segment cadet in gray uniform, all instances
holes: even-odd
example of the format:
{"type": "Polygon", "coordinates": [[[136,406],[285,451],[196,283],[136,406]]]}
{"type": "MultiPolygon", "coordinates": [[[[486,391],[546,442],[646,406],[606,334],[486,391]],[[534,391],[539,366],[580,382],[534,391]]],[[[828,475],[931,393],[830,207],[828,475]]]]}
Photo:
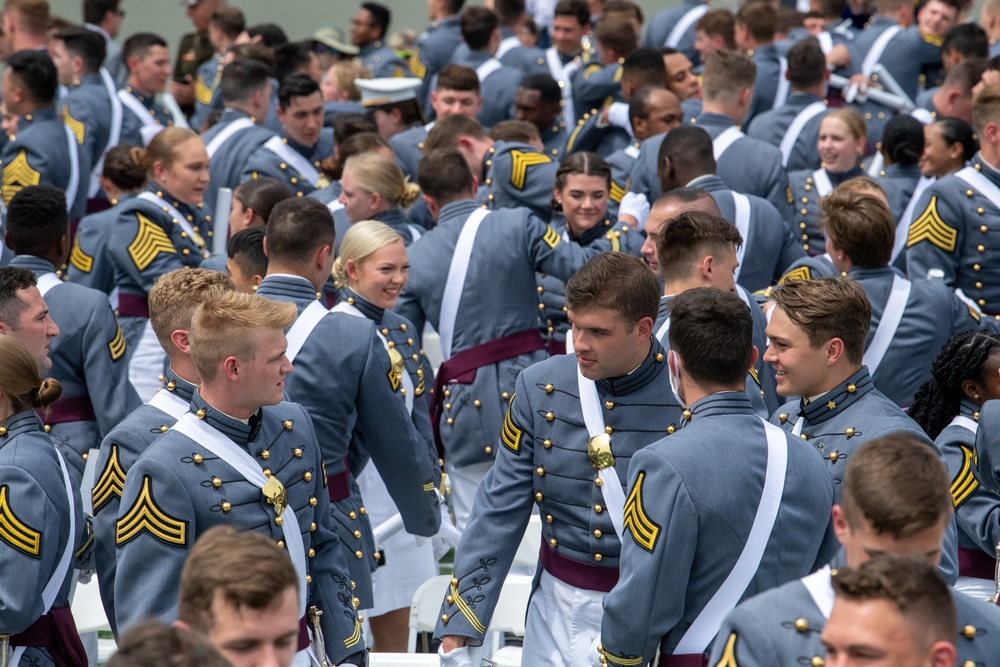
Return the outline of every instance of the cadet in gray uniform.
{"type": "Polygon", "coordinates": [[[383,5],[375,2],[363,2],[350,21],[350,33],[351,43],[359,49],[356,59],[369,71],[374,78],[396,77],[409,76],[408,66],[398,57],[393,49],[385,42],[391,20],[391,11],[383,5]]]}
{"type": "Polygon", "coordinates": [[[621,580],[607,597],[600,636],[594,641],[602,665],[634,665],[659,659],[662,664],[690,664],[678,660],[701,660],[726,613],[741,599],[807,574],[834,554],[829,512],[835,496],[832,482],[816,454],[754,413],[745,391],[745,376],[756,360],[752,316],[739,296],[712,288],[694,288],[676,296],[671,303],[669,370],[678,397],[684,406],[685,425],[674,434],[637,453],[629,466],[628,499],[625,505],[621,580]],[[732,436],[740,432],[738,455],[733,457],[732,436]],[[761,538],[748,543],[751,528],[761,538]],[[714,461],[707,475],[705,461],[714,461]]]}
{"type": "Polygon", "coordinates": [[[198,536],[217,524],[258,531],[287,549],[298,574],[301,615],[309,605],[324,612],[320,619],[328,658],[335,664],[363,662],[365,645],[339,540],[328,524],[329,505],[326,470],[311,420],[303,407],[282,401],[285,376],[293,370],[285,354],[287,343],[283,330],[295,320],[295,306],[236,292],[224,292],[197,307],[189,336],[193,359],[202,379],[188,410],[173,427],[140,455],[126,477],[115,535],[118,575],[115,581],[116,617],[120,631],[147,616],[171,622],[177,615],[177,583],[183,563],[198,536]]]}
{"type": "Polygon", "coordinates": [[[570,121],[577,122],[587,113],[593,115],[603,108],[608,100],[621,102],[620,82],[623,74],[622,62],[636,47],[636,37],[632,23],[628,20],[613,18],[598,22],[594,34],[599,47],[600,60],[579,68],[573,73],[571,86],[575,113],[577,117],[570,121]]]}
{"type": "Polygon", "coordinates": [[[787,53],[787,73],[791,91],[786,102],[777,108],[766,110],[756,116],[749,124],[746,132],[748,136],[760,139],[778,147],[781,152],[783,164],[788,171],[820,168],[821,162],[818,150],[819,126],[828,109],[824,98],[828,72],[824,55],[817,40],[810,37],[795,43],[787,53]]]}
{"type": "MultiPolygon", "coordinates": [[[[744,667],[761,667],[773,665],[820,664],[825,654],[820,638],[829,617],[833,602],[831,577],[838,566],[858,567],[878,554],[907,556],[937,567],[942,557],[942,543],[951,513],[948,474],[935,450],[907,434],[899,433],[876,438],[859,447],[846,466],[840,503],[833,507],[833,526],[843,551],[834,562],[799,580],[793,581],[743,602],[726,617],[716,639],[709,664],[716,667],[735,664],[744,667]]],[[[988,664],[1000,645],[1000,609],[954,590],[950,594],[960,613],[955,640],[960,664],[988,664]]]]}
{"type": "Polygon", "coordinates": [[[501,41],[496,56],[505,65],[517,68],[526,75],[537,73],[548,73],[545,54],[542,50],[535,46],[530,47],[523,44],[516,33],[524,26],[528,17],[525,8],[525,0],[500,0],[493,3],[492,7],[500,19],[501,41]]]}
{"type": "Polygon", "coordinates": [[[191,126],[199,132],[212,113],[223,109],[223,100],[220,84],[228,49],[232,47],[245,28],[245,19],[242,11],[235,7],[220,7],[209,19],[208,36],[216,52],[210,59],[199,65],[194,88],[194,112],[190,119],[191,126]]]}
{"type": "Polygon", "coordinates": [[[618,253],[606,253],[590,260],[566,283],[567,303],[573,326],[576,356],[558,356],[538,363],[520,372],[497,445],[498,454],[477,495],[472,518],[457,549],[455,571],[436,630],[445,653],[482,642],[517,546],[535,503],[543,517],[540,582],[529,606],[522,663],[527,664],[584,665],[590,638],[600,630],[601,602],[617,581],[622,506],[612,499],[624,499],[624,483],[632,457],[643,447],[678,429],[682,412],[670,388],[664,350],[652,334],[658,294],[657,282],[639,259],[618,253]]]}
{"type": "Polygon", "coordinates": [[[902,410],[874,387],[868,368],[863,365],[866,339],[870,328],[872,308],[862,287],[851,279],[825,279],[787,281],[774,290],[772,297],[776,303],[766,330],[770,343],[764,359],[776,372],[778,393],[787,397],[800,396],[804,398],[784,404],[772,417],[772,422],[814,446],[824,460],[837,485],[837,498],[846,463],[861,444],[886,433],[905,431],[921,442],[930,443],[926,435],[902,410]]]}
{"type": "Polygon", "coordinates": [[[643,42],[643,46],[656,49],[667,47],[674,48],[681,52],[694,64],[700,64],[699,52],[695,47],[695,26],[698,20],[709,11],[708,3],[703,0],[683,0],[682,2],[657,12],[650,21],[643,42]]]}
{"type": "Polygon", "coordinates": [[[3,659],[11,665],[50,667],[54,665],[86,665],[87,659],[69,607],[69,593],[76,574],[74,567],[85,567],[92,552],[90,526],[81,508],[78,488],[71,481],[65,460],[44,432],[33,410],[51,405],[60,395],[60,384],[52,378],[40,378],[37,361],[22,342],[11,336],[0,336],[0,354],[4,359],[4,371],[0,379],[3,400],[0,409],[0,475],[4,481],[0,491],[0,567],[6,574],[0,583],[0,594],[4,600],[0,621],[4,634],[3,659]]]}
{"type": "Polygon", "coordinates": [[[742,194],[729,189],[716,172],[712,143],[707,133],[699,127],[687,125],[676,128],[668,133],[659,148],[659,177],[662,191],[666,192],[681,187],[696,188],[708,191],[715,200],[724,218],[736,226],[745,240],[735,281],[751,291],[763,289],[780,278],[786,268],[804,254],[787,225],[769,202],[758,197],[742,194]]]}
{"type": "Polygon", "coordinates": [[[127,83],[117,94],[123,105],[123,117],[122,140],[138,145],[147,145],[153,136],[164,127],[168,127],[174,124],[173,112],[155,98],[157,93],[163,90],[171,74],[170,56],[167,43],[163,38],[152,33],[135,33],[125,43],[122,54],[129,71],[127,83]]]}
{"type": "Polygon", "coordinates": [[[16,138],[4,145],[0,157],[3,169],[0,190],[5,207],[19,190],[26,186],[41,184],[56,186],[66,194],[68,210],[71,220],[78,219],[84,214],[86,206],[88,167],[82,159],[77,135],[58,115],[54,106],[58,82],[56,67],[46,52],[23,50],[12,54],[6,58],[7,66],[3,74],[3,99],[8,112],[18,116],[18,132],[16,138]]]}
{"type": "Polygon", "coordinates": [[[985,402],[1000,398],[995,379],[1000,362],[1000,338],[986,333],[970,330],[950,338],[934,361],[930,377],[919,390],[908,414],[932,437],[946,464],[951,482],[951,502],[955,510],[955,521],[959,530],[958,538],[959,578],[955,588],[984,599],[995,592],[996,545],[1000,542],[1000,523],[996,520],[1000,499],[976,478],[975,463],[975,444],[979,426],[980,410],[985,402]]]}
{"type": "Polygon", "coordinates": [[[474,180],[465,159],[457,150],[441,150],[428,155],[421,164],[421,188],[438,225],[409,248],[410,267],[409,280],[395,309],[414,324],[419,334],[427,321],[440,333],[445,362],[438,370],[432,402],[432,418],[439,455],[443,457],[452,485],[456,523],[461,529],[468,519],[475,490],[495,459],[494,437],[502,428],[504,410],[514,391],[515,376],[528,365],[545,358],[544,342],[538,330],[540,305],[534,271],[543,271],[565,281],[589,257],[610,248],[610,240],[598,240],[586,248],[563,242],[559,234],[524,208],[489,210],[478,207],[474,199],[474,180]]]}
{"type": "Polygon", "coordinates": [[[61,191],[51,186],[29,186],[13,197],[7,213],[6,243],[16,254],[9,266],[31,271],[38,280],[39,289],[61,334],[50,343],[51,375],[62,383],[62,397],[42,416],[47,429],[70,465],[75,488],[79,488],[86,462],[92,450],[97,449],[103,436],[141,403],[128,380],[125,339],[105,294],[90,288],[62,282],[55,269],[67,259],[69,248],[69,223],[65,210],[65,197],[61,191]]]}
{"type": "MultiPolygon", "coordinates": [[[[380,558],[362,500],[352,475],[360,473],[370,455],[401,513],[406,531],[427,538],[437,533],[441,519],[436,491],[440,478],[439,466],[428,450],[428,445],[414,426],[398,394],[402,382],[372,322],[344,313],[328,313],[316,298],[333,267],[334,222],[327,208],[310,198],[294,198],[278,203],[271,212],[265,240],[268,256],[268,274],[258,287],[257,294],[274,300],[294,303],[299,315],[291,331],[291,358],[297,369],[286,385],[288,396],[306,408],[322,441],[322,453],[328,475],[329,523],[340,539],[362,609],[372,607],[371,574],[380,558]],[[364,451],[358,449],[363,437],[364,451]]],[[[420,351],[417,335],[412,336],[413,344],[398,347],[397,353],[412,356],[420,351]]]]}
{"type": "Polygon", "coordinates": [[[476,120],[461,115],[453,115],[436,122],[424,144],[425,154],[440,148],[455,148],[463,154],[471,171],[476,177],[478,190],[475,194],[478,201],[493,210],[514,207],[524,207],[543,220],[548,221],[552,217],[551,198],[558,164],[547,155],[526,144],[510,142],[494,142],[476,120]]]}
{"type": "Polygon", "coordinates": [[[224,68],[220,84],[225,108],[218,122],[203,135],[210,160],[210,185],[206,195],[206,203],[213,211],[216,190],[225,187],[235,189],[242,180],[246,163],[255,152],[269,140],[277,135],[271,130],[263,126],[271,107],[272,83],[269,69],[263,63],[250,59],[230,63],[224,68]]]}
{"type": "Polygon", "coordinates": [[[790,82],[787,76],[788,66],[787,58],[780,54],[774,40],[778,17],[776,9],[770,3],[762,2],[753,2],[743,5],[737,12],[735,22],[735,40],[738,48],[749,56],[756,67],[756,75],[753,90],[752,100],[743,122],[748,123],[763,112],[779,108],[786,103],[790,86],[790,82]]]}
{"type": "Polygon", "coordinates": [[[561,113],[562,94],[558,82],[547,73],[527,75],[518,85],[514,102],[514,119],[532,123],[538,130],[546,153],[554,159],[561,159],[569,135],[565,121],[561,113]]]}
{"type": "Polygon", "coordinates": [[[458,14],[461,12],[464,0],[436,0],[428,5],[431,23],[425,32],[420,35],[408,61],[410,74],[423,82],[417,98],[428,116],[432,110],[429,104],[429,96],[434,75],[450,62],[455,51],[461,42],[461,32],[458,14]]]}
{"type": "MultiPolygon", "coordinates": [[[[901,218],[909,206],[922,176],[919,162],[924,149],[925,142],[923,124],[910,115],[901,115],[893,118],[886,124],[879,151],[883,154],[885,167],[878,180],[886,195],[890,209],[897,226],[905,224],[908,226],[901,229],[901,235],[905,236],[909,224],[901,218]]],[[[904,269],[906,260],[900,260],[904,269]]]]}
{"type": "Polygon", "coordinates": [[[122,48],[114,41],[119,35],[125,12],[120,6],[120,0],[110,0],[102,2],[83,2],[83,27],[94,31],[101,35],[105,41],[106,49],[106,55],[103,66],[112,76],[116,86],[120,88],[125,85],[128,73],[122,54],[122,48]]]}
{"type": "Polygon", "coordinates": [[[246,159],[241,179],[273,178],[287,185],[290,191],[301,196],[328,184],[328,179],[320,172],[321,161],[333,155],[333,128],[323,127],[323,103],[319,86],[309,75],[296,73],[288,76],[282,82],[278,93],[279,105],[277,113],[283,128],[282,133],[271,138],[246,159]]]}
{"type": "Polygon", "coordinates": [[[227,274],[205,269],[180,269],[161,276],[150,292],[150,324],[168,359],[167,367],[160,379],[162,386],[150,401],[136,408],[109,431],[101,443],[96,468],[96,479],[91,493],[95,542],[95,561],[103,606],[112,629],[118,637],[114,592],[116,569],[115,527],[119,514],[121,496],[127,474],[136,460],[161,434],[165,432],[186,412],[201,378],[191,358],[190,348],[187,342],[194,310],[213,293],[236,289],[227,274]]]}
{"type": "Polygon", "coordinates": [[[996,264],[992,259],[995,247],[991,239],[997,232],[996,222],[1000,211],[1000,151],[992,142],[983,140],[987,127],[1000,121],[1000,85],[985,86],[976,98],[973,109],[974,124],[981,141],[980,151],[972,158],[971,165],[937,180],[925,189],[915,208],[915,217],[910,226],[906,246],[907,273],[914,276],[926,276],[931,268],[943,271],[945,284],[961,290],[978,304],[985,314],[1000,315],[1000,283],[993,280],[996,264]]]}

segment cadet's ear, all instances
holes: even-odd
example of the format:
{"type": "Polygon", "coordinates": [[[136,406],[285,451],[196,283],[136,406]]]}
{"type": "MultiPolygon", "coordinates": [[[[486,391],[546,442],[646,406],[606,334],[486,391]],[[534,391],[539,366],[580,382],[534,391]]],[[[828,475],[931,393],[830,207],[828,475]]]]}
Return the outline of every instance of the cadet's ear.
{"type": "Polygon", "coordinates": [[[759,357],[759,351],[755,345],[752,348],[752,355],[748,371],[752,369],[755,365],[759,357]]]}
{"type": "Polygon", "coordinates": [[[185,330],[179,329],[172,332],[170,336],[171,343],[173,344],[176,349],[185,354],[190,354],[189,330],[185,330]]]}
{"type": "Polygon", "coordinates": [[[654,322],[651,317],[643,317],[637,322],[636,326],[640,338],[649,338],[651,335],[653,330],[654,322]]]}
{"type": "Polygon", "coordinates": [[[954,665],[956,661],[957,655],[955,646],[949,642],[945,641],[938,641],[933,644],[931,648],[932,654],[932,663],[933,667],[944,667],[948,665],[954,665]]]}
{"type": "Polygon", "coordinates": [[[267,245],[267,238],[266,234],[263,240],[263,251],[266,257],[270,257],[269,256],[267,245]]]}

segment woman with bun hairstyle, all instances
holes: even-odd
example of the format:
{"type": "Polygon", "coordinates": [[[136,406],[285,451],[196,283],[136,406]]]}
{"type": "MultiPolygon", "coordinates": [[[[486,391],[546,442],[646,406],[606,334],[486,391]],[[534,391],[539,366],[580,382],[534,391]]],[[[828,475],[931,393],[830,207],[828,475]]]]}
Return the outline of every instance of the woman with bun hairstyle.
{"type": "Polygon", "coordinates": [[[168,272],[185,267],[198,267],[207,256],[212,233],[210,219],[202,210],[202,201],[209,182],[209,159],[203,140],[187,128],[167,127],[155,136],[146,149],[134,148],[133,153],[137,162],[143,165],[149,179],[146,189],[120,207],[113,235],[108,244],[108,256],[113,267],[115,285],[118,289],[118,307],[120,323],[127,343],[130,380],[143,400],[148,400],[159,387],[158,377],[162,371],[163,353],[149,325],[147,295],[157,278],[168,272]]]}
{"type": "Polygon", "coordinates": [[[147,179],[146,170],[141,161],[142,151],[129,144],[121,144],[112,148],[105,157],[101,185],[111,204],[112,208],[86,216],[79,221],[69,261],[68,280],[103,292],[110,295],[116,287],[113,268],[107,256],[107,247],[123,204],[131,199],[145,186],[147,179]]]}
{"type": "Polygon", "coordinates": [[[407,180],[398,164],[391,158],[373,152],[351,157],[345,163],[341,181],[342,189],[339,200],[343,205],[348,218],[352,224],[369,219],[381,221],[399,233],[407,245],[419,239],[423,231],[420,227],[411,223],[404,210],[410,207],[420,196],[420,186],[407,180]]]}
{"type": "Polygon", "coordinates": [[[72,483],[64,459],[42,427],[34,410],[43,410],[59,398],[62,388],[57,380],[40,378],[35,361],[23,343],[8,334],[0,337],[0,539],[0,601],[0,629],[7,636],[13,653],[11,665],[86,664],[87,658],[69,610],[69,593],[75,567],[85,567],[92,551],[90,532],[81,507],[79,491],[72,483]]]}
{"type": "MultiPolygon", "coordinates": [[[[368,318],[374,323],[387,349],[400,385],[399,396],[405,403],[414,425],[427,441],[429,458],[437,460],[429,414],[429,393],[433,383],[432,369],[420,348],[414,325],[392,310],[407,281],[409,264],[403,238],[386,224],[371,219],[353,224],[342,241],[340,254],[334,265],[334,275],[340,288],[340,301],[334,310],[368,318]]],[[[439,537],[418,547],[417,538],[407,533],[399,533],[378,546],[386,556],[386,563],[373,573],[375,607],[366,614],[371,623],[377,651],[406,652],[407,628],[410,604],[413,595],[422,583],[437,574],[436,547],[447,548],[439,537]]],[[[398,512],[374,465],[368,465],[358,478],[372,525],[378,525],[398,512]]],[[[452,524],[443,503],[442,530],[447,531],[452,524]]]]}

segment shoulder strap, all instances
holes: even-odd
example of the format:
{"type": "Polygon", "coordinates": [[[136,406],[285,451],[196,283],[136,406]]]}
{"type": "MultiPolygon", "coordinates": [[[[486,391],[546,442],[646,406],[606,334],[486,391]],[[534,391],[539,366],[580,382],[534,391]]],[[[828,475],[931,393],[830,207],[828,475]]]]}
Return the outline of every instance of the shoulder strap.
{"type": "Polygon", "coordinates": [[[294,360],[311,333],[322,319],[329,312],[320,301],[316,300],[309,304],[302,312],[290,328],[286,336],[287,342],[286,355],[290,362],[294,362],[294,360]]]}
{"type": "Polygon", "coordinates": [[[474,243],[480,225],[490,213],[488,209],[477,208],[464,223],[452,257],[442,299],[438,331],[445,360],[451,358],[455,324],[460,300],[463,292],[474,243]]]}
{"type": "Polygon", "coordinates": [[[280,137],[276,135],[267,141],[264,145],[264,147],[296,169],[300,174],[314,186],[319,182],[320,177],[320,173],[309,161],[290,146],[280,137]]]}
{"type": "Polygon", "coordinates": [[[665,344],[664,342],[666,338],[669,331],[670,323],[670,317],[668,316],[660,327],[655,334],[657,339],[661,344],[665,344]]]}
{"type": "Polygon", "coordinates": [[[546,64],[552,76],[560,85],[562,93],[564,105],[563,112],[567,123],[574,122],[576,117],[573,105],[572,80],[572,73],[570,65],[563,65],[557,51],[556,46],[551,46],[545,52],[546,64]]]}
{"type": "Polygon", "coordinates": [[[679,655],[703,653],[721,626],[722,620],[739,602],[756,573],[762,559],[779,511],[786,478],[788,448],[787,437],[783,430],[761,419],[765,429],[768,451],[765,478],[761,497],[747,541],[735,565],[721,586],[685,633],[672,653],[679,655]]]}
{"type": "Polygon", "coordinates": [[[834,602],[834,591],[832,585],[831,567],[828,565],[823,568],[801,579],[800,580],[805,587],[824,618],[829,618],[834,602]]]}
{"type": "Polygon", "coordinates": [[[828,174],[825,169],[821,167],[812,173],[812,177],[816,185],[817,190],[817,194],[821,197],[825,196],[833,191],[833,186],[828,174]]]}
{"type": "Polygon", "coordinates": [[[878,36],[863,60],[861,66],[861,70],[864,75],[870,77],[874,70],[876,65],[878,65],[885,50],[893,37],[902,30],[902,26],[898,25],[894,25],[887,28],[878,36]]]}
{"type": "Polygon", "coordinates": [[[94,198],[101,189],[100,176],[103,172],[104,158],[109,150],[120,143],[120,139],[122,127],[123,105],[117,93],[117,88],[108,70],[101,66],[99,72],[111,105],[111,123],[108,140],[102,151],[97,164],[93,166],[90,176],[89,182],[88,197],[94,198]]]}
{"type": "Polygon", "coordinates": [[[67,210],[71,211],[77,196],[80,182],[79,159],[79,145],[73,130],[64,124],[64,129],[68,148],[70,163],[70,177],[67,185],[65,189],[67,210]]]}
{"type": "MultiPolygon", "coordinates": [[[[581,410],[591,443],[588,447],[589,454],[594,442],[603,435],[607,440],[607,446],[610,454],[610,439],[607,435],[600,401],[594,381],[585,377],[577,365],[578,384],[581,410]]],[[[598,475],[603,481],[601,490],[609,516],[620,542],[623,536],[624,524],[624,511],[626,500],[622,484],[613,464],[598,470],[598,475]]]]}
{"type": "Polygon", "coordinates": [[[254,124],[252,120],[245,117],[237,119],[230,123],[208,142],[206,149],[210,158],[214,157],[215,154],[227,140],[237,133],[253,126],[254,124]]]}
{"type": "Polygon", "coordinates": [[[752,211],[751,203],[749,197],[740,193],[732,192],[735,207],[734,224],[742,237],[743,241],[737,250],[737,257],[738,265],[733,279],[739,280],[747,247],[749,243],[750,222],[752,211]]]}
{"type": "Polygon", "coordinates": [[[495,55],[498,60],[515,48],[521,45],[520,39],[515,35],[506,38],[502,40],[495,55]]]}
{"type": "Polygon", "coordinates": [[[495,58],[490,58],[476,68],[476,74],[481,84],[493,73],[502,68],[502,64],[495,58]]]}
{"type": "Polygon", "coordinates": [[[822,101],[817,101],[808,105],[800,111],[794,118],[787,129],[780,143],[779,148],[782,155],[782,162],[783,166],[787,167],[790,157],[799,138],[803,130],[807,123],[818,115],[826,111],[827,107],[822,101]]]}
{"type": "Polygon", "coordinates": [[[817,40],[818,40],[824,55],[828,55],[832,50],[834,45],[833,42],[832,37],[829,31],[823,30],[816,35],[817,40]]]}
{"type": "Polygon", "coordinates": [[[714,156],[717,161],[734,142],[745,136],[738,126],[734,125],[727,128],[716,137],[713,141],[713,148],[714,156]]]}
{"type": "MultiPolygon", "coordinates": [[[[404,365],[401,375],[401,382],[403,387],[406,391],[403,395],[408,414],[412,415],[414,402],[414,387],[412,378],[409,374],[404,365]]],[[[356,306],[345,301],[340,301],[332,308],[330,312],[342,313],[361,318],[368,319],[356,306]]],[[[382,342],[388,353],[389,350],[389,343],[385,336],[376,328],[376,333],[382,342]]],[[[390,360],[392,356],[390,353],[390,360]]]]}
{"type": "Polygon", "coordinates": [[[54,287],[63,283],[63,281],[53,272],[47,272],[38,276],[37,281],[37,287],[43,298],[54,287]]]}
{"type": "Polygon", "coordinates": [[[327,203],[327,207],[331,214],[336,212],[345,208],[338,198],[331,201],[327,203]]]}
{"type": "Polygon", "coordinates": [[[980,172],[972,167],[965,167],[954,174],[988,199],[995,206],[1000,210],[1000,188],[980,172]]]}
{"type": "Polygon", "coordinates": [[[159,390],[146,404],[157,408],[174,418],[175,420],[179,419],[189,411],[189,404],[186,403],[172,392],[165,390],[159,390]]]}
{"type": "Polygon", "coordinates": [[[896,259],[905,246],[909,231],[909,227],[913,219],[916,205],[921,196],[928,186],[936,180],[935,178],[921,176],[909,201],[896,226],[895,237],[890,263],[891,265],[896,259]]]}
{"type": "Polygon", "coordinates": [[[777,84],[775,95],[771,109],[778,109],[786,103],[789,94],[790,86],[790,82],[786,76],[788,69],[788,63],[787,58],[779,55],[779,68],[777,84]]]}
{"type": "Polygon", "coordinates": [[[868,368],[870,374],[874,376],[889,347],[901,321],[912,286],[911,282],[895,274],[887,302],[871,342],[864,354],[863,362],[868,368]]]}
{"type": "Polygon", "coordinates": [[[702,4],[689,10],[681,17],[671,30],[662,46],[667,47],[676,48],[690,27],[692,26],[709,11],[708,4],[702,4]]]}
{"type": "Polygon", "coordinates": [[[964,428],[974,434],[977,434],[978,430],[978,423],[972,419],[964,415],[956,415],[947,426],[958,426],[964,428]]]}
{"type": "Polygon", "coordinates": [[[158,125],[155,119],[149,112],[150,110],[137,99],[133,94],[126,90],[122,89],[117,92],[118,99],[136,115],[143,126],[153,126],[158,125]]]}

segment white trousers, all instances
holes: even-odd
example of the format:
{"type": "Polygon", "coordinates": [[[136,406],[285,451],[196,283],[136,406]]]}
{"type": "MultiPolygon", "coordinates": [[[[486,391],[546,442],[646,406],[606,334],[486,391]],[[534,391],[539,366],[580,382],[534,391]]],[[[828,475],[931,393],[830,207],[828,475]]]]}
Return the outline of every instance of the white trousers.
{"type": "Polygon", "coordinates": [[[159,378],[163,373],[166,355],[156,336],[148,319],[144,325],[141,337],[130,358],[128,372],[129,380],[144,403],[150,400],[155,394],[161,385],[159,378]]]}
{"type": "Polygon", "coordinates": [[[589,664],[588,652],[595,638],[600,634],[603,615],[603,599],[607,593],[577,588],[563,582],[547,572],[542,571],[539,586],[532,596],[528,608],[522,655],[522,665],[549,665],[553,667],[572,667],[589,664]]]}
{"type": "Polygon", "coordinates": [[[990,580],[964,576],[959,576],[954,586],[954,589],[976,599],[983,600],[991,600],[996,591],[996,583],[990,580]]]}
{"type": "Polygon", "coordinates": [[[493,462],[486,462],[460,468],[452,467],[446,461],[445,470],[448,475],[451,492],[452,507],[455,515],[455,525],[460,531],[464,531],[471,517],[476,494],[481,483],[492,466],[493,462]]]}

